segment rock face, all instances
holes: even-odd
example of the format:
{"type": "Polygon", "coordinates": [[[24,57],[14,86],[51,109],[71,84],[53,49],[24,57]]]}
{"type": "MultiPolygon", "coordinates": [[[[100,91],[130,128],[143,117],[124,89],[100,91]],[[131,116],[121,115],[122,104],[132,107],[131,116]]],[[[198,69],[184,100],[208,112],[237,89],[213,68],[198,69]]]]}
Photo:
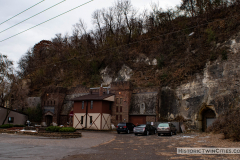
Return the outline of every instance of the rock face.
{"type": "Polygon", "coordinates": [[[140,93],[132,94],[131,101],[130,115],[131,114],[138,115],[155,115],[158,105],[158,97],[157,99],[158,92],[149,92],[151,93],[146,92],[144,93],[140,93]]]}
{"type": "Polygon", "coordinates": [[[129,81],[130,77],[131,79],[132,73],[132,69],[125,65],[123,65],[121,69],[118,73],[117,76],[108,74],[110,73],[110,69],[107,67],[101,71],[101,76],[103,80],[103,83],[101,84],[105,85],[109,85],[112,83],[110,82],[125,81],[129,81]]]}
{"type": "Polygon", "coordinates": [[[240,79],[240,36],[237,36],[232,39],[221,46],[228,46],[230,49],[227,56],[228,56],[227,60],[222,60],[222,57],[219,57],[216,61],[207,63],[203,75],[197,74],[195,80],[185,84],[183,84],[174,89],[169,87],[165,87],[161,89],[161,98],[160,115],[160,119],[174,120],[178,116],[182,116],[186,121],[187,119],[191,128],[200,130],[206,128],[206,118],[211,118],[218,117],[222,113],[231,107],[239,105],[240,79]]]}

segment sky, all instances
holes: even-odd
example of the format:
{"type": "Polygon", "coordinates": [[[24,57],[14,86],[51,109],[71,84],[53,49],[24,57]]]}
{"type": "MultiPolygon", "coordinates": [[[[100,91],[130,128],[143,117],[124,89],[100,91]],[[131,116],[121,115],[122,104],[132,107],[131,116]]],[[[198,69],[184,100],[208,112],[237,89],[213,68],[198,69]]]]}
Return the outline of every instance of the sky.
{"type": "MultiPolygon", "coordinates": [[[[63,35],[67,34],[71,36],[72,34],[73,25],[77,23],[81,18],[86,24],[88,30],[93,29],[92,20],[92,15],[94,11],[98,9],[107,8],[114,5],[117,0],[48,0],[0,0],[0,53],[8,56],[8,58],[14,62],[14,68],[17,69],[17,63],[24,54],[31,48],[36,44],[42,40],[50,40],[56,36],[54,35],[60,33],[63,35]],[[59,16],[51,20],[47,21],[55,16],[59,16]],[[69,12],[68,11],[74,8],[75,9],[69,12]],[[66,13],[60,16],[59,15],[65,12],[66,13]],[[40,24],[45,21],[48,22],[40,24]],[[75,7],[81,6],[78,8],[75,7]],[[28,19],[29,17],[33,18],[28,19]],[[24,21],[25,19],[29,20],[24,21]],[[43,12],[39,14],[39,12],[43,12]],[[12,38],[8,38],[12,36],[12,38]]],[[[181,0],[131,0],[132,5],[137,9],[139,13],[144,9],[151,9],[151,3],[158,3],[159,7],[165,9],[169,8],[173,8],[177,5],[180,5],[181,0]]]]}

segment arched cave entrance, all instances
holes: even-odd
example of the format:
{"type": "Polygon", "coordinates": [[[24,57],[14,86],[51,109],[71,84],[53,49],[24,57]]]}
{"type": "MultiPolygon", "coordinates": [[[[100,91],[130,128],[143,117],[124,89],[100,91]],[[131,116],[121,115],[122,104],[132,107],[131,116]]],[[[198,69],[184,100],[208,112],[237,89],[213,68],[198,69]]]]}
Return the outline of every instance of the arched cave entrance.
{"type": "Polygon", "coordinates": [[[48,115],[45,116],[45,121],[47,126],[50,126],[51,122],[52,124],[53,116],[49,115],[48,115]]]}
{"type": "Polygon", "coordinates": [[[202,110],[201,114],[202,122],[202,131],[205,132],[208,126],[210,126],[216,118],[216,116],[215,112],[211,109],[207,107],[203,110],[202,110]]]}

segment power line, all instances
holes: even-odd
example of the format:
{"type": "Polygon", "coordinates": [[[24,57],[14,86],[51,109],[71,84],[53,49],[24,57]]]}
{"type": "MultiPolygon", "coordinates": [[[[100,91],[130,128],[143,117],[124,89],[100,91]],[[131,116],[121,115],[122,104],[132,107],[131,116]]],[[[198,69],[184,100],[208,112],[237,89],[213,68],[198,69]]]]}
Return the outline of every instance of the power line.
{"type": "Polygon", "coordinates": [[[23,13],[32,8],[36,6],[46,0],[43,0],[34,5],[28,8],[14,16],[8,19],[1,23],[0,24],[1,25],[6,22],[10,20],[23,13]]]}
{"type": "Polygon", "coordinates": [[[24,20],[6,29],[0,32],[1,33],[10,29],[28,20],[46,11],[62,3],[66,1],[67,0],[64,0],[60,2],[42,11],[24,20]]]}
{"type": "Polygon", "coordinates": [[[67,11],[62,13],[63,14],[60,14],[54,17],[47,20],[32,27],[25,30],[14,35],[0,41],[1,42],[5,41],[18,35],[23,33],[36,27],[43,24],[56,18],[63,15],[64,14],[65,14],[80,7],[89,3],[93,1],[94,0],[91,0],[87,2],[78,6],[67,11]]]}

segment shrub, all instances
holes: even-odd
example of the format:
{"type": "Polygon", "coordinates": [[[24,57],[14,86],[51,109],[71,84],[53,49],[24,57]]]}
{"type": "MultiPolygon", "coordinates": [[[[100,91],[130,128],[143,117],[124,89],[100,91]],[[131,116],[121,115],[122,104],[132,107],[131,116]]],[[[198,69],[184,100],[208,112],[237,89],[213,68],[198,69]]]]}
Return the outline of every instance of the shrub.
{"type": "Polygon", "coordinates": [[[157,65],[159,69],[162,69],[163,68],[165,64],[164,63],[164,59],[162,55],[161,56],[157,58],[157,65]]]}
{"type": "Polygon", "coordinates": [[[227,60],[228,59],[227,55],[227,51],[225,50],[223,50],[222,53],[222,60],[227,60]]]}
{"type": "Polygon", "coordinates": [[[75,128],[71,127],[64,127],[60,129],[59,132],[75,132],[77,130],[75,128]]]}
{"type": "Polygon", "coordinates": [[[25,125],[13,125],[13,127],[25,127],[25,125]]]}
{"type": "Polygon", "coordinates": [[[11,124],[3,124],[5,125],[0,125],[0,128],[10,128],[14,126],[11,124]]]}
{"type": "Polygon", "coordinates": [[[42,111],[40,103],[39,105],[38,103],[37,107],[31,108],[27,108],[23,113],[27,114],[29,116],[29,120],[32,122],[41,122],[42,118],[42,111]]]}
{"type": "Polygon", "coordinates": [[[48,126],[50,127],[46,128],[46,131],[56,132],[60,132],[58,131],[62,128],[58,126],[48,126]]]}
{"type": "Polygon", "coordinates": [[[232,139],[235,141],[240,141],[240,115],[240,110],[238,109],[231,109],[218,117],[210,127],[208,127],[207,132],[219,133],[223,133],[225,139],[232,139]]]}
{"type": "Polygon", "coordinates": [[[75,128],[71,127],[63,127],[55,126],[51,126],[47,128],[46,127],[46,131],[57,132],[74,132],[77,130],[75,128]]]}
{"type": "Polygon", "coordinates": [[[209,28],[205,30],[207,31],[206,32],[208,36],[207,42],[209,43],[213,41],[215,41],[215,35],[214,31],[210,28],[209,28]]]}

